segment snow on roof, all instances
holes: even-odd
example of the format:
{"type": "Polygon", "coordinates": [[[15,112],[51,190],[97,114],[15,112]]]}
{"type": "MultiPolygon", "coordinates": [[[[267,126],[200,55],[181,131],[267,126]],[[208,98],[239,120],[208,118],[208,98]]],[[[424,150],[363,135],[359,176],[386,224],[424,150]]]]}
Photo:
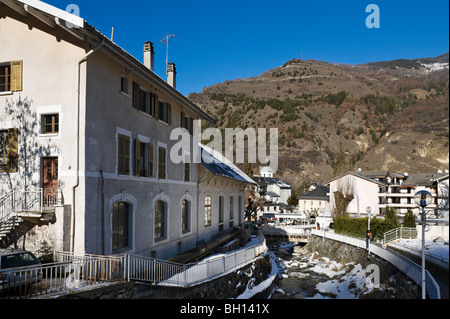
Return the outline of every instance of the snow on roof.
{"type": "Polygon", "coordinates": [[[243,182],[247,183],[256,184],[252,179],[219,152],[203,144],[199,144],[201,149],[201,164],[213,174],[225,177],[230,178],[243,182]]]}

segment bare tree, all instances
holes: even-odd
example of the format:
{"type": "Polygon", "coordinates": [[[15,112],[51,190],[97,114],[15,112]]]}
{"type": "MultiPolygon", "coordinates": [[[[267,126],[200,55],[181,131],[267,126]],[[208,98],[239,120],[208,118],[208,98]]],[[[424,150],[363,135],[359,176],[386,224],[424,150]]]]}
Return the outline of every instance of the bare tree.
{"type": "Polygon", "coordinates": [[[32,108],[32,100],[26,98],[22,99],[19,95],[19,100],[7,100],[4,109],[4,118],[0,119],[3,121],[11,121],[14,130],[13,143],[15,144],[13,157],[16,164],[14,171],[9,169],[0,174],[0,188],[6,188],[10,191],[16,189],[26,191],[36,186],[37,180],[33,180],[33,176],[39,172],[40,160],[40,156],[50,152],[52,145],[43,145],[38,142],[39,129],[38,128],[38,120],[36,112],[32,108]]]}
{"type": "Polygon", "coordinates": [[[347,208],[349,204],[354,198],[354,188],[353,181],[350,177],[344,178],[337,180],[337,191],[333,192],[334,196],[335,206],[334,214],[334,218],[346,215],[347,208]]]}

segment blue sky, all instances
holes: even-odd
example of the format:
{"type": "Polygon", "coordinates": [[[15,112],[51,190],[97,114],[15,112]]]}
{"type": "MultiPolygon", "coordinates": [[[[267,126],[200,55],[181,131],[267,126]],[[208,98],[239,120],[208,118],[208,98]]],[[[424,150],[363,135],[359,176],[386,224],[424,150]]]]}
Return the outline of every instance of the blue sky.
{"type": "Polygon", "coordinates": [[[64,10],[70,4],[76,4],[80,9],[80,16],[109,38],[114,27],[114,41],[142,62],[142,49],[145,41],[152,41],[156,49],[155,72],[165,80],[165,63],[166,47],[160,41],[168,32],[177,36],[170,41],[169,60],[177,65],[177,89],[183,94],[200,91],[205,87],[229,80],[258,75],[267,70],[281,65],[293,58],[315,59],[333,63],[354,64],[402,58],[434,57],[449,51],[449,2],[445,0],[412,1],[376,0],[317,1],[289,0],[168,0],[164,1],[48,0],[43,1],[64,10]],[[380,28],[366,28],[366,7],[370,4],[376,4],[380,10],[380,28]]]}

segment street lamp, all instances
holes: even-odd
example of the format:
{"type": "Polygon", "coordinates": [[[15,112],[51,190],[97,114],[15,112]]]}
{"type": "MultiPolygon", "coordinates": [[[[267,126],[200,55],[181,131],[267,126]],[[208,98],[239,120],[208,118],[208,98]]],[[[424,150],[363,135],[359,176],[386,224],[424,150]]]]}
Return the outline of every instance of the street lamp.
{"type": "Polygon", "coordinates": [[[425,207],[429,205],[430,204],[432,200],[432,195],[427,191],[423,190],[418,192],[414,195],[414,200],[416,204],[417,205],[421,207],[422,207],[422,299],[426,299],[426,292],[425,285],[426,281],[425,276],[425,234],[426,220],[425,207]]]}
{"type": "Polygon", "coordinates": [[[372,208],[369,206],[367,206],[366,209],[366,211],[368,215],[368,229],[366,237],[367,243],[368,256],[370,257],[370,239],[371,235],[370,228],[370,221],[372,208]]]}

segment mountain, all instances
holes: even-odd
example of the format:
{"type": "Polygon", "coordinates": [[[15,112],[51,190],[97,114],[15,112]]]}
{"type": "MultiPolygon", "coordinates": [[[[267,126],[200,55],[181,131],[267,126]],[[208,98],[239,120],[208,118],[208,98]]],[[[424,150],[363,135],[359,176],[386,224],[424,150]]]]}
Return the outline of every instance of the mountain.
{"type": "MultiPolygon", "coordinates": [[[[210,114],[218,120],[217,128],[275,127],[279,129],[279,164],[276,176],[288,181],[295,189],[305,182],[322,182],[343,171],[360,168],[364,170],[387,170],[401,173],[408,172],[424,173],[447,169],[449,164],[449,76],[448,71],[449,53],[433,58],[376,62],[358,65],[334,64],[320,61],[293,59],[281,66],[267,71],[256,77],[226,81],[203,89],[201,93],[188,94],[190,100],[200,105],[210,114]]],[[[253,165],[253,170],[259,173],[259,165],[253,165]]]]}

